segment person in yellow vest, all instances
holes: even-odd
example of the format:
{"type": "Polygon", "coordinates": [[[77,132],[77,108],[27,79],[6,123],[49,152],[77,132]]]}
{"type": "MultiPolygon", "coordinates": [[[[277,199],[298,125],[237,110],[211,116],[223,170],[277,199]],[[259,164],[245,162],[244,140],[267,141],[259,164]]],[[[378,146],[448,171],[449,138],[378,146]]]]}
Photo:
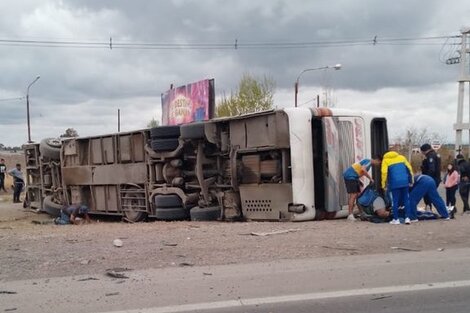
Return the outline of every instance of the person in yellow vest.
{"type": "MultiPolygon", "coordinates": [[[[394,151],[386,152],[383,157],[381,169],[382,177],[382,189],[387,189],[387,192],[391,192],[392,196],[392,205],[393,219],[389,224],[399,225],[400,221],[398,217],[398,209],[399,205],[403,204],[405,208],[405,224],[410,224],[411,222],[412,213],[410,209],[409,192],[409,187],[411,187],[413,183],[413,171],[411,166],[407,159],[403,156],[394,151]]],[[[413,222],[418,220],[413,219],[413,222]]]]}
{"type": "Polygon", "coordinates": [[[374,181],[370,174],[368,173],[372,165],[376,166],[380,166],[381,162],[381,157],[377,156],[371,159],[364,159],[360,161],[353,164],[344,171],[343,176],[345,183],[347,192],[349,196],[348,203],[348,215],[347,219],[351,221],[355,221],[356,220],[353,214],[353,210],[358,196],[360,192],[361,185],[360,178],[365,176],[373,183],[374,181]]]}

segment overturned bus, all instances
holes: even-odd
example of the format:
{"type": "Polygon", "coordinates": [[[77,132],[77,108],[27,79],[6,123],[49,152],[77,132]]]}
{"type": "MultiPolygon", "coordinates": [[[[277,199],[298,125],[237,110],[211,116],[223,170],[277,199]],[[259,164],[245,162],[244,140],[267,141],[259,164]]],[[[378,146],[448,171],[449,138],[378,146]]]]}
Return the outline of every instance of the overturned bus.
{"type": "MultiPolygon", "coordinates": [[[[385,152],[388,147],[387,127],[385,118],[374,114],[324,108],[288,108],[174,126],[163,126],[149,129],[105,135],[64,139],[60,142],[46,139],[37,144],[24,145],[27,168],[27,189],[26,206],[55,215],[63,205],[79,203],[88,205],[90,213],[120,215],[132,222],[153,218],[164,220],[236,220],[241,219],[254,220],[302,221],[343,216],[347,206],[347,196],[342,177],[343,170],[358,160],[385,152]]],[[[373,169],[374,180],[380,181],[379,169],[373,169]]]]}

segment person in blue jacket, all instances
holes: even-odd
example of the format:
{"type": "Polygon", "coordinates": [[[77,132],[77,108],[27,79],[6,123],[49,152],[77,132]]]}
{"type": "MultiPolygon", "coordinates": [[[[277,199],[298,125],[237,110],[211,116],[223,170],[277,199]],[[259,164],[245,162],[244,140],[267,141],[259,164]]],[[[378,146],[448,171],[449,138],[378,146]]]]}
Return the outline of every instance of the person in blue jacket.
{"type": "Polygon", "coordinates": [[[405,208],[405,224],[411,224],[410,213],[409,188],[413,182],[413,172],[411,166],[405,157],[394,151],[386,152],[383,157],[381,169],[382,175],[382,189],[387,189],[392,195],[392,205],[393,219],[389,224],[399,225],[400,221],[398,215],[398,208],[399,204],[404,204],[405,208]]]}
{"type": "Polygon", "coordinates": [[[417,205],[423,197],[427,197],[430,201],[436,208],[440,216],[445,219],[450,219],[444,200],[440,196],[437,191],[436,183],[434,178],[427,175],[422,174],[414,176],[414,184],[410,193],[410,197],[411,219],[417,221],[417,205]]]}

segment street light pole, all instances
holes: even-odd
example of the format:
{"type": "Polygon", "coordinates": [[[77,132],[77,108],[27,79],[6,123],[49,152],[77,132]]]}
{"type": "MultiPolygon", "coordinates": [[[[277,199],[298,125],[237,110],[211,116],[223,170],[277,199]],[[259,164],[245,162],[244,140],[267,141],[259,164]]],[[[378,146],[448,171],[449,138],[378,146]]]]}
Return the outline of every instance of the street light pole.
{"type": "Polygon", "coordinates": [[[298,76],[295,82],[295,107],[297,107],[297,98],[299,86],[299,80],[303,73],[310,71],[321,70],[325,69],[329,69],[331,68],[335,70],[340,70],[342,66],[341,64],[337,64],[333,66],[325,66],[316,68],[304,69],[298,76]]]}
{"type": "Polygon", "coordinates": [[[29,102],[29,90],[32,85],[38,80],[39,80],[40,76],[38,75],[33,82],[30,83],[27,88],[26,98],[27,106],[27,118],[28,136],[28,143],[29,143],[33,142],[31,140],[30,121],[30,117],[29,102]]]}

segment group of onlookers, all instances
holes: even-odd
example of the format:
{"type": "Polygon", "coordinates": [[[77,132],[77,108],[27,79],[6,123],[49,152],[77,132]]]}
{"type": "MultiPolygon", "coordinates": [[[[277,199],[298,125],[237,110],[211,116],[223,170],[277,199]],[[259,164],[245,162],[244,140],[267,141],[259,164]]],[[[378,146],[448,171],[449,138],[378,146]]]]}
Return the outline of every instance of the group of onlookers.
{"type": "MultiPolygon", "coordinates": [[[[390,195],[391,211],[386,208],[385,201],[375,201],[370,204],[374,206],[373,211],[379,218],[390,219],[390,224],[398,225],[402,223],[409,224],[418,221],[418,214],[417,205],[423,198],[425,205],[425,210],[431,212],[434,205],[440,218],[448,219],[453,218],[457,210],[455,205],[456,201],[456,191],[459,190],[463,204],[463,212],[470,211],[468,200],[470,189],[470,163],[464,159],[462,155],[457,155],[455,163],[448,164],[446,173],[444,177],[444,183],[446,190],[446,202],[439,196],[437,189],[441,181],[441,158],[429,144],[423,144],[420,149],[424,156],[421,167],[421,174],[413,176],[413,169],[406,158],[395,151],[388,151],[382,156],[377,156],[371,159],[365,159],[351,165],[343,174],[347,191],[349,195],[348,206],[349,211],[348,220],[354,221],[353,209],[360,194],[362,184],[360,178],[365,175],[373,184],[373,179],[369,173],[371,166],[381,166],[381,197],[377,198],[387,199],[390,195]],[[400,219],[399,208],[404,208],[404,220],[400,219]]],[[[360,212],[362,206],[358,205],[360,212]]]]}

